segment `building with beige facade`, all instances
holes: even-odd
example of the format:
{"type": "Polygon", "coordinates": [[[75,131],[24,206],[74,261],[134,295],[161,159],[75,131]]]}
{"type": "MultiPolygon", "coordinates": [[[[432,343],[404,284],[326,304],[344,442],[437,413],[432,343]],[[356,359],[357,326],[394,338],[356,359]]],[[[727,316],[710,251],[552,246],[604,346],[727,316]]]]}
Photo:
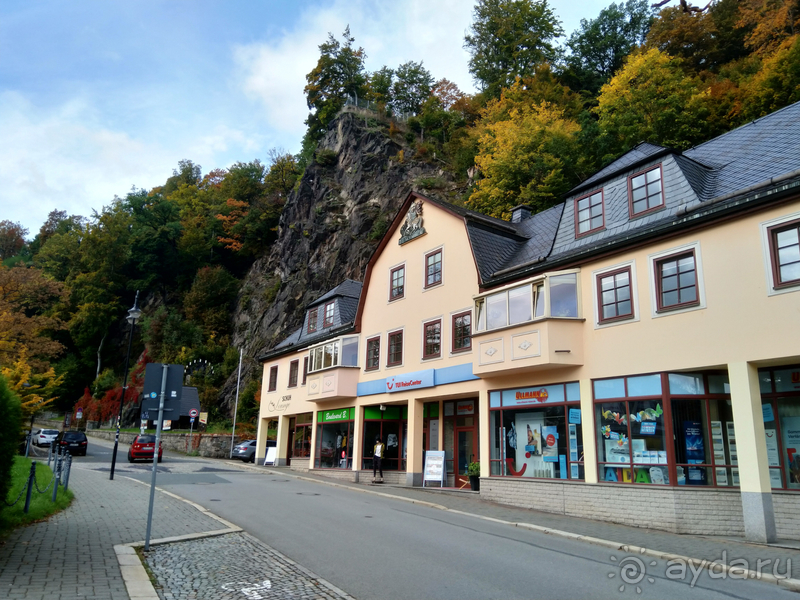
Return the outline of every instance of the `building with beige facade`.
{"type": "Polygon", "coordinates": [[[528,207],[516,207],[509,223],[415,194],[409,196],[369,262],[362,285],[348,280],[309,306],[303,327],[265,354],[259,432],[259,456],[263,457],[268,431],[277,431],[277,463],[352,479],[371,478],[374,439],[386,442],[385,481],[403,485],[428,485],[424,460],[429,452],[444,452],[446,479],[440,485],[463,487],[469,462],[480,461],[482,496],[492,500],[549,511],[677,532],[737,535],[760,541],[800,536],[800,393],[800,104],[796,104],[684,152],[642,143],[573,189],[561,204],[533,215],[528,207]]]}

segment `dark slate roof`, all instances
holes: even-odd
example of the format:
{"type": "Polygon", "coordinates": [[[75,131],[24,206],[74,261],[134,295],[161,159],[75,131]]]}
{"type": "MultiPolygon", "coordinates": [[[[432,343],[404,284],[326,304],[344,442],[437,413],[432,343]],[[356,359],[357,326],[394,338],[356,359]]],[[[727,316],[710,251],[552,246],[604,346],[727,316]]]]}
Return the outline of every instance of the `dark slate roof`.
{"type": "Polygon", "coordinates": [[[593,186],[598,185],[604,180],[615,175],[620,172],[628,170],[632,168],[636,165],[653,159],[670,151],[668,148],[646,142],[642,142],[596,173],[585,180],[575,188],[569,192],[570,195],[586,191],[593,186]]]}
{"type": "Polygon", "coordinates": [[[261,360],[279,355],[283,352],[293,348],[303,348],[337,336],[352,330],[354,323],[362,287],[362,283],[347,279],[315,300],[308,305],[304,317],[303,325],[281,341],[273,348],[262,355],[261,360]],[[317,321],[317,330],[312,333],[308,332],[309,309],[322,306],[332,300],[335,302],[333,326],[322,327],[324,317],[323,310],[318,310],[317,321]]]}

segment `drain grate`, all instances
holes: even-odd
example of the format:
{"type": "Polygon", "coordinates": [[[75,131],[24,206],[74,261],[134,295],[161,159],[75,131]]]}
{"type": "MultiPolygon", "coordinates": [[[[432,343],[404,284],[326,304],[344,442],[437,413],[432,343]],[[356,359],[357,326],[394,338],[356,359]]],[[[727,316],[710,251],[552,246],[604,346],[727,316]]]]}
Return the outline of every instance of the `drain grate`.
{"type": "Polygon", "coordinates": [[[321,494],[319,493],[308,493],[298,492],[297,495],[314,496],[321,496],[321,494]]]}

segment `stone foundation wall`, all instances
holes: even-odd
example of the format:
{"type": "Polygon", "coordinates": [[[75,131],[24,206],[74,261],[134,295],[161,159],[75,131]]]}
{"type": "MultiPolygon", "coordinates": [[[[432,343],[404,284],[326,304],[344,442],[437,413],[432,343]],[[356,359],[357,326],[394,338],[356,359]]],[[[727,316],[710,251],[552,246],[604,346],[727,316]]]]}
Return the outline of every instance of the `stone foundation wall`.
{"type": "MultiPolygon", "coordinates": [[[[191,434],[191,448],[189,448],[189,441],[190,435],[186,433],[170,433],[162,434],[161,440],[163,449],[185,453],[195,452],[200,456],[215,458],[229,458],[231,448],[231,435],[196,433],[191,434]]],[[[88,437],[99,438],[114,442],[115,437],[115,431],[107,431],[89,430],[85,432],[88,437]]],[[[120,443],[130,444],[137,434],[133,433],[120,432],[120,443]]],[[[234,439],[234,445],[243,439],[250,439],[237,436],[234,439]]]]}
{"type": "MultiPolygon", "coordinates": [[[[741,499],[738,489],[692,488],[675,488],[647,486],[602,484],[491,477],[481,479],[481,497],[495,502],[572,516],[619,523],[624,525],[665,530],[676,533],[733,536],[744,536],[744,529],[741,499]]],[[[800,507],[800,495],[786,492],[774,492],[773,497],[778,538],[800,540],[800,523],[797,518],[800,507]]]]}

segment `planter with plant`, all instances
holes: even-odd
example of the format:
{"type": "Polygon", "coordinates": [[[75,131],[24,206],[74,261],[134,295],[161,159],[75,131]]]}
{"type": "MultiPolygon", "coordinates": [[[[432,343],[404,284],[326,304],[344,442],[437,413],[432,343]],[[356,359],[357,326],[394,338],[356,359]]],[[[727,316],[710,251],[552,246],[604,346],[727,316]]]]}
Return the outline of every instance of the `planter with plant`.
{"type": "Polygon", "coordinates": [[[469,478],[470,483],[470,487],[472,491],[479,491],[480,483],[480,462],[472,462],[468,464],[467,470],[467,474],[469,478]]]}

